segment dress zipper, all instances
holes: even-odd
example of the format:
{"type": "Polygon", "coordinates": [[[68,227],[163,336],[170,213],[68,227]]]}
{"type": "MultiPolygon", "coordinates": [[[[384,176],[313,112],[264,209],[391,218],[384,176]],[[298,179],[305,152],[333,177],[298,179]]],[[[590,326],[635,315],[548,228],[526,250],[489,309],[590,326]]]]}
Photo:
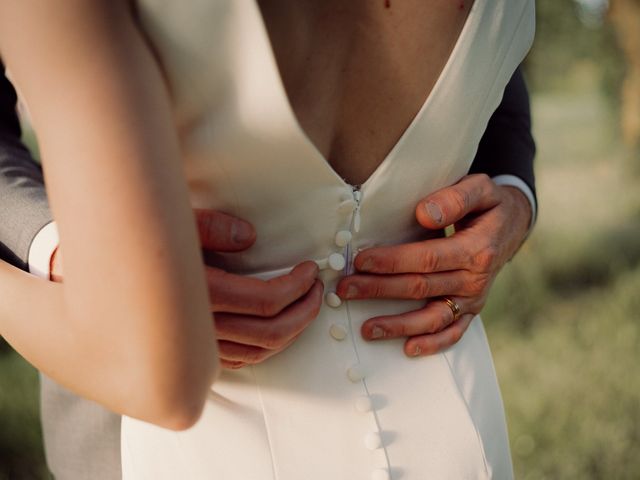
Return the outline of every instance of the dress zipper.
{"type": "MultiPolygon", "coordinates": [[[[358,233],[360,229],[361,221],[360,210],[360,206],[362,197],[362,193],[359,185],[351,185],[352,193],[356,206],[353,212],[352,220],[351,225],[353,232],[358,233]]],[[[351,249],[352,239],[346,246],[346,256],[345,275],[350,275],[353,271],[352,247],[351,249]]]]}
{"type": "Polygon", "coordinates": [[[356,207],[354,211],[353,220],[353,229],[356,234],[360,231],[361,218],[360,213],[360,206],[362,197],[362,193],[359,186],[352,186],[353,196],[356,203],[356,207]]]}

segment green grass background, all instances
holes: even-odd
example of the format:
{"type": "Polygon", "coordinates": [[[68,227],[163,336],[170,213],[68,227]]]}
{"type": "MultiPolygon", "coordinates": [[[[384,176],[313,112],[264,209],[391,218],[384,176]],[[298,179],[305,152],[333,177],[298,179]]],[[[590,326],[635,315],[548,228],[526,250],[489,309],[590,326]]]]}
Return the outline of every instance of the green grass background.
{"type": "Polygon", "coordinates": [[[539,148],[537,171],[540,214],[535,231],[515,260],[506,267],[497,281],[484,315],[506,406],[516,475],[520,479],[639,479],[640,475],[640,378],[637,371],[640,354],[640,193],[632,156],[619,144],[609,108],[602,96],[589,91],[579,94],[557,94],[539,95],[534,98],[535,131],[539,148]]]}

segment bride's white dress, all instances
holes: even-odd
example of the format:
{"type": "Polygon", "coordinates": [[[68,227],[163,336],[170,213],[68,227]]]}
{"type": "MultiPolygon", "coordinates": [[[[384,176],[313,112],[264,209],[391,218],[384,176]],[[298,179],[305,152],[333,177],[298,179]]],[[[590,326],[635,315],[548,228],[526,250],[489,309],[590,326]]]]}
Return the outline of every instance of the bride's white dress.
{"type": "MultiPolygon", "coordinates": [[[[306,258],[328,264],[320,275],[329,294],[344,273],[351,271],[354,254],[364,247],[413,241],[426,236],[413,217],[416,203],[429,192],[454,183],[467,173],[490,116],[500,102],[504,87],[530,47],[534,29],[534,0],[476,0],[458,40],[431,94],[393,149],[358,192],[338,176],[301,129],[287,99],[260,12],[254,0],[138,0],[141,23],[158,54],[170,84],[192,198],[194,206],[219,209],[252,221],[258,232],[257,244],[247,252],[219,256],[220,264],[231,271],[268,277],[280,274],[306,258]],[[336,244],[336,233],[349,231],[353,239],[345,246],[336,244]],[[340,255],[347,261],[341,270],[340,255]]],[[[123,472],[125,479],[317,480],[512,478],[512,470],[503,407],[481,319],[476,317],[460,342],[445,352],[427,358],[409,359],[403,355],[402,340],[366,343],[359,334],[361,323],[372,316],[403,312],[423,306],[423,302],[374,300],[324,304],[317,319],[289,349],[261,365],[222,374],[198,424],[186,432],[169,431],[125,417],[122,424],[123,472]]]]}

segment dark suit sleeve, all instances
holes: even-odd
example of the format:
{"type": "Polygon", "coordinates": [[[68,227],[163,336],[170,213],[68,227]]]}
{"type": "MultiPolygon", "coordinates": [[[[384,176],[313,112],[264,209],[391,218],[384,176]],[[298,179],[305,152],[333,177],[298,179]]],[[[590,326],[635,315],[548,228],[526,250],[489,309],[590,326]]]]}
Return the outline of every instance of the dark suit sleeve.
{"type": "Polygon", "coordinates": [[[28,254],[33,239],[40,229],[52,220],[47,200],[42,172],[39,166],[33,159],[29,151],[20,141],[20,127],[16,112],[16,93],[4,74],[4,67],[0,63],[0,258],[24,270],[28,270],[28,254]]]}
{"type": "Polygon", "coordinates": [[[504,95],[501,103],[492,116],[480,144],[474,161],[470,169],[470,173],[485,173],[492,177],[507,174],[517,176],[528,185],[535,197],[535,181],[533,164],[536,151],[535,143],[531,131],[531,120],[529,94],[520,68],[518,68],[505,89],[504,95]]]}

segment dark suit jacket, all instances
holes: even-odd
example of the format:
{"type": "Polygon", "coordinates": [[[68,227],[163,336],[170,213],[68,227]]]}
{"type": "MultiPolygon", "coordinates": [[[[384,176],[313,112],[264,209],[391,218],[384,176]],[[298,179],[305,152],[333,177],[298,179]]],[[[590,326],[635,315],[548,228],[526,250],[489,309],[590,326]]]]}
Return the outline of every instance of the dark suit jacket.
{"type": "MultiPolygon", "coordinates": [[[[96,404],[77,397],[43,376],[42,381],[42,413],[45,444],[49,466],[56,476],[67,479],[115,479],[120,477],[119,417],[96,404]]],[[[0,63],[0,257],[26,270],[29,249],[32,240],[39,230],[51,220],[41,171],[19,140],[20,130],[15,110],[15,92],[2,73],[4,69],[0,63]]],[[[521,73],[518,69],[506,88],[503,100],[491,119],[470,171],[483,172],[491,176],[510,174],[521,178],[535,194],[533,167],[535,148],[530,128],[529,96],[521,73]]]]}
{"type": "Polygon", "coordinates": [[[501,103],[489,121],[487,128],[481,140],[476,156],[470,169],[470,173],[485,173],[492,177],[505,174],[517,176],[527,184],[535,196],[534,160],[536,149],[534,140],[531,131],[531,120],[529,94],[521,70],[517,69],[507,86],[501,103]]]}

